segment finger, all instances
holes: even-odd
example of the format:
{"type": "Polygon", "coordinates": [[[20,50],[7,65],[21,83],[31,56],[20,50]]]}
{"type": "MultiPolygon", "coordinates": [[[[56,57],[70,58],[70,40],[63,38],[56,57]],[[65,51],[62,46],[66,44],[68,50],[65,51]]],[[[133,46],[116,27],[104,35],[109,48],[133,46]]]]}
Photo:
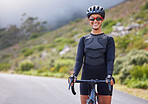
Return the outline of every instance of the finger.
{"type": "Polygon", "coordinates": [[[70,79],[68,79],[68,83],[70,83],[70,79]]]}
{"type": "Polygon", "coordinates": [[[71,83],[71,86],[73,86],[73,83],[71,83]]]}
{"type": "Polygon", "coordinates": [[[75,83],[77,79],[74,79],[74,81],[75,83]]]}
{"type": "Polygon", "coordinates": [[[114,85],[113,79],[111,79],[111,85],[114,85]]]}
{"type": "Polygon", "coordinates": [[[108,80],[106,78],[106,83],[108,83],[108,80]]]}

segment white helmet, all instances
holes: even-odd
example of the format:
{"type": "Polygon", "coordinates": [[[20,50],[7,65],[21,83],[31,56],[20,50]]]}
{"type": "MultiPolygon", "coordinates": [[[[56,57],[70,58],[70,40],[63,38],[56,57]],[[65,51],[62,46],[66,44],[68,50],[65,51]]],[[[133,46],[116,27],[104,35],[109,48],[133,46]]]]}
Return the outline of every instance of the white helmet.
{"type": "Polygon", "coordinates": [[[89,18],[91,14],[100,14],[103,19],[105,18],[105,12],[103,8],[104,7],[102,7],[98,5],[94,5],[90,7],[86,10],[87,17],[89,18]]]}

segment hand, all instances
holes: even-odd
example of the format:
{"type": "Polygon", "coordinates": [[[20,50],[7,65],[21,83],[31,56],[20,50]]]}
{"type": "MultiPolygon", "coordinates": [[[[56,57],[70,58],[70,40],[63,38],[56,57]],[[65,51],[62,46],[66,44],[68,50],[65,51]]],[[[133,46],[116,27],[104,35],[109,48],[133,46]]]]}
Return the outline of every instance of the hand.
{"type": "Polygon", "coordinates": [[[106,78],[106,83],[108,83],[108,78],[110,80],[110,84],[113,85],[115,84],[115,79],[110,75],[109,74],[106,78]]]}
{"type": "Polygon", "coordinates": [[[76,76],[72,74],[68,79],[68,82],[69,84],[72,79],[71,86],[73,86],[73,82],[76,82],[77,78],[76,76]]]}

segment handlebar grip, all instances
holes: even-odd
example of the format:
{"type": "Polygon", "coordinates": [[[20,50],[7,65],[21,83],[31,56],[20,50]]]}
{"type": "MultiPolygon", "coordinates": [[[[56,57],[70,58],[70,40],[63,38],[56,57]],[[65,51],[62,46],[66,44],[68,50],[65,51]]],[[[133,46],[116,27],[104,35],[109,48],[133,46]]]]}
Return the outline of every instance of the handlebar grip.
{"type": "Polygon", "coordinates": [[[69,91],[71,86],[71,88],[71,90],[74,95],[76,95],[76,93],[74,87],[74,80],[72,79],[71,78],[68,89],[69,91]],[[72,87],[71,84],[73,81],[73,85],[72,87]]]}
{"type": "Polygon", "coordinates": [[[76,94],[74,87],[74,83],[72,87],[71,85],[71,87],[72,92],[75,96],[76,94]]]}

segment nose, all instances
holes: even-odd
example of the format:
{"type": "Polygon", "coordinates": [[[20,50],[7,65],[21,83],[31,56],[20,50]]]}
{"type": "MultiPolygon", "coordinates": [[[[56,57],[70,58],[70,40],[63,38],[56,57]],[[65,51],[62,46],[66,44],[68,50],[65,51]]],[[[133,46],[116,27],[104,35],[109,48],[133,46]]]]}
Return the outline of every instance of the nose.
{"type": "Polygon", "coordinates": [[[96,18],[94,21],[95,22],[97,22],[96,18]]]}

